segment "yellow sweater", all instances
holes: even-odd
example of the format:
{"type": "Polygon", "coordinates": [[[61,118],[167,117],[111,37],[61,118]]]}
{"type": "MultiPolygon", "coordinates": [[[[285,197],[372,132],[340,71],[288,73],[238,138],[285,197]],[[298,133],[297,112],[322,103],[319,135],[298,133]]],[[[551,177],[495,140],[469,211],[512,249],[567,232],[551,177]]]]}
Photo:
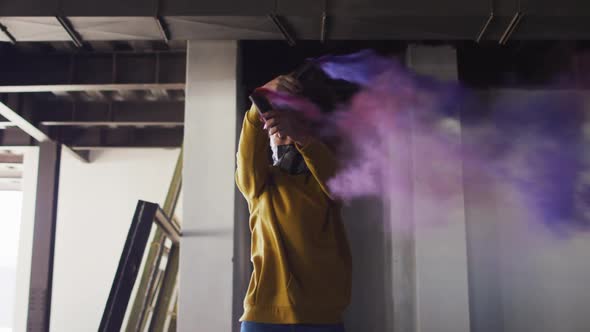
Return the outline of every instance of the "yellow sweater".
{"type": "Polygon", "coordinates": [[[254,268],[244,303],[244,313],[240,321],[249,321],[280,324],[306,323],[311,324],[333,324],[341,322],[341,314],[350,301],[351,283],[351,259],[349,245],[340,215],[340,206],[330,198],[326,182],[335,172],[336,162],[330,150],[318,140],[311,139],[303,146],[297,146],[312,174],[291,175],[271,165],[268,154],[269,139],[258,117],[256,107],[251,107],[244,120],[237,156],[236,184],[248,201],[250,216],[250,229],[252,234],[251,259],[254,268]]]}

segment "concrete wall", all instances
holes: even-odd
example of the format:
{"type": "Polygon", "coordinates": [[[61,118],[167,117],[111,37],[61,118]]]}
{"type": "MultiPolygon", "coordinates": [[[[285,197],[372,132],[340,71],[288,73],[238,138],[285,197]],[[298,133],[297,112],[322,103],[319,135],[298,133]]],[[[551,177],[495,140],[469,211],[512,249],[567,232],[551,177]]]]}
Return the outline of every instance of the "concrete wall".
{"type": "MultiPolygon", "coordinates": [[[[399,331],[503,331],[510,332],[533,331],[584,331],[590,324],[586,309],[590,300],[585,284],[590,278],[590,260],[584,259],[590,249],[589,238],[579,235],[567,241],[556,242],[545,232],[531,232],[522,221],[523,208],[514,204],[505,191],[479,173],[453,173],[453,182],[465,190],[454,200],[440,204],[441,216],[453,221],[437,228],[422,227],[411,234],[411,238],[401,238],[388,232],[392,219],[411,218],[414,223],[429,216],[422,215],[419,177],[428,175],[435,163],[420,151],[420,138],[412,137],[408,158],[418,167],[408,170],[414,191],[413,197],[392,207],[370,199],[356,201],[345,209],[344,213],[353,252],[353,302],[344,318],[349,331],[399,331]],[[405,316],[404,326],[392,318],[405,316]]],[[[231,42],[191,42],[189,49],[184,178],[184,232],[181,259],[180,331],[193,331],[195,327],[209,331],[229,331],[231,326],[233,223],[234,190],[233,177],[235,138],[235,44],[231,42]]],[[[457,72],[454,49],[421,47],[412,49],[408,59],[413,69],[445,79],[456,79],[457,72]]],[[[462,139],[469,140],[472,132],[462,127],[462,139]]]]}
{"type": "Polygon", "coordinates": [[[234,244],[234,189],[236,104],[237,42],[233,41],[189,42],[188,50],[185,125],[183,189],[184,209],[183,236],[181,245],[179,314],[178,331],[230,331],[232,323],[232,289],[233,269],[232,260],[234,244]]]}
{"type": "Polygon", "coordinates": [[[393,305],[392,256],[391,232],[387,230],[388,218],[385,207],[379,199],[373,198],[355,200],[344,208],[342,212],[344,222],[347,229],[353,261],[352,286],[352,302],[344,316],[345,325],[348,331],[380,332],[393,330],[393,305]]]}
{"type": "MultiPolygon", "coordinates": [[[[587,286],[590,281],[590,261],[587,256],[590,251],[590,233],[575,233],[570,237],[558,236],[529,214],[530,210],[522,205],[513,187],[498,183],[487,174],[475,169],[466,168],[465,181],[465,200],[469,262],[470,304],[472,322],[471,332],[493,332],[497,331],[514,332],[528,331],[545,332],[577,332],[588,331],[590,327],[590,293],[587,286]]],[[[538,91],[513,90],[489,94],[490,100],[509,96],[515,101],[532,100],[538,91]]],[[[477,132],[466,128],[464,138],[472,141],[477,132]]]]}
{"type": "MultiPolygon", "coordinates": [[[[413,223],[418,226],[414,228],[416,295],[416,331],[425,332],[468,332],[470,327],[465,214],[464,207],[462,164],[460,160],[450,160],[441,155],[435,156],[427,151],[430,144],[427,137],[423,137],[413,131],[411,141],[412,148],[413,208],[413,223]],[[422,180],[441,175],[440,168],[451,170],[444,173],[447,185],[459,188],[452,196],[432,202],[428,200],[428,193],[432,190],[428,181],[422,180]],[[441,226],[432,225],[434,212],[437,220],[441,222],[441,226]]],[[[419,73],[431,76],[443,81],[455,82],[458,78],[457,55],[455,49],[449,46],[435,47],[418,46],[412,45],[407,50],[408,67],[419,73]]],[[[457,127],[461,130],[459,119],[455,119],[457,127]]]]}
{"type": "Polygon", "coordinates": [[[484,179],[478,174],[481,180],[466,183],[466,200],[468,227],[468,239],[470,262],[469,266],[472,325],[471,332],[491,332],[495,331],[516,332],[527,331],[550,332],[578,332],[587,331],[590,326],[590,317],[587,312],[590,301],[590,294],[587,290],[590,279],[590,262],[587,257],[590,250],[590,234],[576,234],[571,238],[556,238],[554,234],[547,230],[531,224],[525,208],[516,204],[517,200],[510,189],[484,179]]]}
{"type": "Polygon", "coordinates": [[[85,164],[66,153],[62,154],[59,189],[51,320],[51,331],[59,332],[78,331],[94,331],[98,328],[127,234],[137,201],[140,199],[163,204],[178,155],[179,149],[114,149],[93,152],[91,163],[85,164]]]}

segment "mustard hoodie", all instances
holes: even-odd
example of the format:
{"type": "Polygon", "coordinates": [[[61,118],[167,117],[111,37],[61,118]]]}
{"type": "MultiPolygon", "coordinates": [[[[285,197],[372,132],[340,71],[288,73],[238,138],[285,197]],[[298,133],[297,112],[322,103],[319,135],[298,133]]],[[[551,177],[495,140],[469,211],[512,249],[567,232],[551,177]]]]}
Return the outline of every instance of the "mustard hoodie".
{"type": "Polygon", "coordinates": [[[252,234],[251,255],[253,271],[244,303],[244,313],[240,320],[279,324],[331,324],[340,323],[342,312],[350,302],[351,282],[351,257],[347,237],[341,220],[339,203],[331,199],[326,182],[335,172],[337,163],[331,151],[320,140],[310,139],[302,146],[297,146],[312,174],[292,175],[272,165],[268,154],[269,138],[254,106],[247,113],[243,123],[237,156],[236,184],[248,202],[250,217],[249,225],[252,234]]]}

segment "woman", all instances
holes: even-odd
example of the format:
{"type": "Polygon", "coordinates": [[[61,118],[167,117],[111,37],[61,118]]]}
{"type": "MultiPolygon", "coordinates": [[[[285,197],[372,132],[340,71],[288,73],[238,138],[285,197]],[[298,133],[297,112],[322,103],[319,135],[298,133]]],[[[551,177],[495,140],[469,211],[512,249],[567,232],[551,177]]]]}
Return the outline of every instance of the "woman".
{"type": "MultiPolygon", "coordinates": [[[[332,197],[326,182],[336,173],[338,163],[332,150],[317,137],[312,134],[303,118],[291,110],[272,110],[261,114],[254,104],[246,114],[243,124],[237,156],[236,184],[248,202],[250,214],[250,227],[252,235],[251,260],[254,267],[249,287],[244,302],[244,313],[242,317],[242,332],[275,332],[290,331],[343,332],[342,313],[349,303],[351,290],[351,259],[349,245],[341,218],[339,203],[332,197]],[[269,145],[272,150],[272,161],[269,157],[269,145]]],[[[296,94],[302,89],[296,80],[288,76],[282,76],[264,85],[265,89],[296,94]]]]}

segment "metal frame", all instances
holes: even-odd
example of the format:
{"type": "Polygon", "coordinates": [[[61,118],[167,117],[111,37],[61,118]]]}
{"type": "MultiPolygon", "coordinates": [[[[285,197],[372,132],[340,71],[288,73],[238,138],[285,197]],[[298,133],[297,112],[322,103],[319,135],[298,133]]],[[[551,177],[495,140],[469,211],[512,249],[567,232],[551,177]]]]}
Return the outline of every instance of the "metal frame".
{"type": "MultiPolygon", "coordinates": [[[[173,246],[169,255],[170,265],[170,273],[166,274],[162,287],[162,295],[154,305],[154,315],[151,324],[153,331],[166,331],[171,324],[175,324],[176,318],[172,308],[176,307],[177,303],[177,297],[173,293],[174,291],[178,292],[178,280],[179,258],[180,253],[179,246],[173,246]]],[[[183,151],[182,149],[177,161],[174,173],[168,192],[164,205],[163,212],[170,216],[174,216],[174,212],[176,207],[182,186],[183,151]]],[[[176,218],[172,218],[172,224],[176,226],[179,231],[182,227],[176,218]]]]}
{"type": "Polygon", "coordinates": [[[163,277],[159,270],[165,244],[167,238],[176,234],[180,237],[180,224],[172,217],[178,200],[182,184],[182,175],[183,155],[181,150],[176,166],[174,174],[169,187],[163,210],[158,211],[162,218],[171,221],[168,225],[157,229],[148,253],[138,286],[137,295],[133,300],[126,326],[122,327],[127,332],[143,331],[148,327],[152,330],[161,331],[166,324],[175,325],[175,318],[171,316],[169,308],[173,305],[173,298],[170,293],[177,286],[178,277],[179,243],[174,241],[167,254],[166,271],[163,277]]]}
{"type": "Polygon", "coordinates": [[[67,33],[76,47],[78,48],[82,48],[84,47],[84,43],[81,37],[75,29],[67,17],[57,16],[56,17],[56,18],[61,25],[62,27],[67,33]]]}
{"type": "Polygon", "coordinates": [[[500,46],[501,45],[506,45],[506,44],[514,32],[524,16],[522,12],[518,11],[514,15],[509,24],[503,33],[499,41],[500,46]]]}
{"type": "Polygon", "coordinates": [[[487,30],[494,19],[495,18],[494,13],[494,12],[492,9],[489,16],[479,33],[476,39],[476,43],[480,43],[487,30]]]}
{"type": "Polygon", "coordinates": [[[501,36],[498,43],[501,45],[506,45],[506,44],[514,32],[521,21],[524,15],[524,13],[522,10],[522,0],[517,0],[517,10],[513,17],[512,18],[509,24],[501,36]]]}
{"type": "Polygon", "coordinates": [[[495,6],[495,0],[489,0],[489,6],[490,13],[487,19],[476,38],[476,43],[480,43],[487,30],[494,19],[495,17],[495,12],[494,14],[495,6]]]}
{"type": "Polygon", "coordinates": [[[268,16],[272,21],[273,23],[283,36],[289,45],[290,46],[294,46],[296,45],[296,41],[295,39],[289,31],[282,21],[281,17],[274,13],[273,13],[268,15],[268,16]]]}
{"type": "Polygon", "coordinates": [[[171,39],[169,30],[165,20],[163,16],[157,16],[154,18],[159,30],[163,40],[164,41],[168,44],[171,39]]]}
{"type": "Polygon", "coordinates": [[[17,41],[15,38],[5,25],[4,25],[0,23],[0,29],[9,40],[11,44],[16,45],[17,41]]]}
{"type": "Polygon", "coordinates": [[[327,16],[328,4],[328,0],[323,0],[323,9],[321,19],[320,36],[320,40],[321,44],[326,42],[327,30],[327,16]]]}
{"type": "Polygon", "coordinates": [[[136,209],[113,283],[101,321],[98,331],[105,332],[118,331],[121,329],[132,291],[140,273],[139,268],[143,259],[146,250],[150,249],[148,245],[149,236],[153,225],[156,224],[159,229],[163,229],[168,238],[174,245],[178,245],[180,237],[180,233],[169,218],[162,211],[157,204],[147,202],[139,200],[136,209]]]}

